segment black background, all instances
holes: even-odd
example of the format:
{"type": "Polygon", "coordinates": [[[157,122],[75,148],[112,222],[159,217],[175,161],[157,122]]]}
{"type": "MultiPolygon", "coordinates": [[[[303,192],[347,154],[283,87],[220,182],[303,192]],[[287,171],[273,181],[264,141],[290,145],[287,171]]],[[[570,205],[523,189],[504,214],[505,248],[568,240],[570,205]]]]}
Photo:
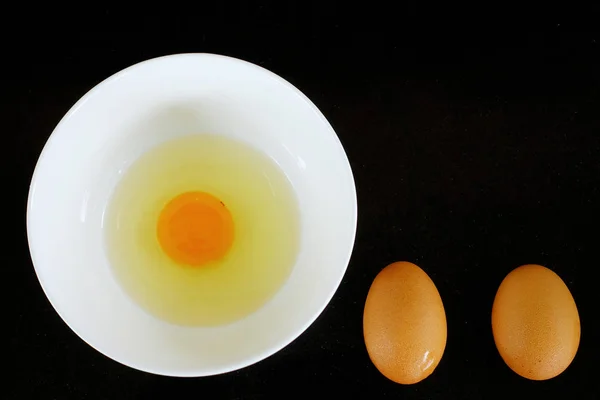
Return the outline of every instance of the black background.
{"type": "MultiPolygon", "coordinates": [[[[521,24],[507,21],[491,3],[488,9],[441,10],[427,3],[418,8],[397,4],[400,12],[385,8],[302,2],[296,5],[240,2],[236,4],[194,3],[194,8],[147,4],[135,10],[89,4],[79,7],[43,9],[29,5],[3,11],[0,108],[2,127],[3,219],[7,241],[2,244],[6,272],[3,276],[5,349],[4,398],[77,399],[207,398],[254,399],[321,395],[364,398],[467,399],[560,395],[576,398],[599,398],[596,376],[600,333],[597,304],[598,226],[600,219],[600,38],[596,23],[563,24],[563,12],[541,13],[521,24]],[[359,219],[355,250],[343,282],[326,310],[305,333],[282,351],[246,369],[216,377],[180,379],[148,375],[113,362],[84,343],[59,318],[43,294],[32,267],[26,241],[25,210],[29,181],[41,148],[62,116],[83,94],[106,77],[134,63],[157,56],[183,52],[211,52],[237,57],[268,68],[297,86],[321,109],[340,137],[352,166],[358,191],[359,219]],[[582,340],[575,361],[561,376],[547,382],[531,382],[517,376],[503,362],[495,349],[490,326],[491,305],[498,285],[510,270],[527,262],[549,266],[565,280],[577,303],[582,323],[582,340]],[[362,310],[371,281],[386,264],[404,259],[418,264],[433,278],[443,299],[448,319],[448,343],[443,359],[432,376],[417,385],[401,386],[385,379],[370,362],[362,339],[362,310]],[[466,24],[445,13],[452,10],[470,21],[466,24]]],[[[576,13],[597,22],[598,10],[581,10],[576,13]]]]}

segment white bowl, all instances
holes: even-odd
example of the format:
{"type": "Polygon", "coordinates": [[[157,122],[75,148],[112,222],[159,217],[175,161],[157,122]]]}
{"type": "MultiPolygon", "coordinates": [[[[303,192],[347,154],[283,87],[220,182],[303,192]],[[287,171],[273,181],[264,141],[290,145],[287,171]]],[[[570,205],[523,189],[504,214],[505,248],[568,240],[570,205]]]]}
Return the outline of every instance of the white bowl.
{"type": "Polygon", "coordinates": [[[78,101],[55,128],[40,157],[32,179],[27,208],[27,226],[30,251],[39,281],[51,303],[68,326],[90,345],[112,359],[139,370],[170,376],[206,376],[236,370],[264,359],[293,341],[315,320],[330,300],[341,281],[350,257],[355,237],[357,214],[355,186],[347,157],[333,129],[314,104],[290,84],[267,70],[240,60],[209,54],[183,54],[153,59],[127,68],[99,84],[78,101]],[[276,161],[292,183],[297,195],[301,214],[301,248],[292,274],[272,300],[250,316],[229,325],[209,328],[176,326],[162,321],[143,311],[120,287],[114,278],[104,250],[101,220],[106,204],[122,172],[144,152],[158,143],[191,132],[207,132],[234,137],[262,150],[276,161]]]}

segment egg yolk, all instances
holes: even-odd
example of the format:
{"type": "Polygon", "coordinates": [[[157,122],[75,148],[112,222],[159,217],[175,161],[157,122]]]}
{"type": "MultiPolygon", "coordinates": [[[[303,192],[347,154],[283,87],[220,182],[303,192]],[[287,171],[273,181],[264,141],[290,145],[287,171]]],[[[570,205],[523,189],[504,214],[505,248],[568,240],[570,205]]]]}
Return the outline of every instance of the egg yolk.
{"type": "Polygon", "coordinates": [[[157,238],[163,251],[176,263],[192,266],[201,266],[211,261],[220,260],[227,252],[233,243],[234,229],[233,222],[230,212],[220,200],[206,192],[187,192],[177,196],[167,203],[160,214],[157,225],[157,238]]]}

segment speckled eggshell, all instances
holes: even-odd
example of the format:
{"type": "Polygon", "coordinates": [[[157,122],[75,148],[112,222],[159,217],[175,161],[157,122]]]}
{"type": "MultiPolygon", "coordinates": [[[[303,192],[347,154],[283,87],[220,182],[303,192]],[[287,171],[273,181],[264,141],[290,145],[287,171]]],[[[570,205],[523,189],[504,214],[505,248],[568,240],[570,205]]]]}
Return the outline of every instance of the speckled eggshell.
{"type": "Polygon", "coordinates": [[[385,376],[395,382],[403,384],[414,384],[426,378],[434,371],[441,359],[445,349],[447,336],[446,316],[440,295],[435,285],[428,275],[420,267],[408,262],[397,262],[389,265],[380,272],[372,283],[366,300],[363,319],[363,330],[366,347],[370,358],[378,370],[385,376]]]}
{"type": "Polygon", "coordinates": [[[544,380],[552,378],[562,373],[574,359],[580,342],[580,321],[578,311],[573,296],[561,278],[551,270],[539,265],[524,265],[510,272],[501,283],[495,298],[492,311],[492,327],[495,343],[502,358],[515,373],[532,380],[544,380]]]}

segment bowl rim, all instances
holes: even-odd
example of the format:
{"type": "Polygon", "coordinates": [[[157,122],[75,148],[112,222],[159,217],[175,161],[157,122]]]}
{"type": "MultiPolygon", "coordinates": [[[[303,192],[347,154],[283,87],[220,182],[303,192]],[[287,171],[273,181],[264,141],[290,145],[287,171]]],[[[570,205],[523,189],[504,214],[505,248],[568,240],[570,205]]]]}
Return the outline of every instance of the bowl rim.
{"type": "Polygon", "coordinates": [[[327,119],[314,103],[301,91],[292,84],[277,74],[261,66],[238,58],[212,53],[200,52],[196,53],[176,53],[151,58],[131,65],[116,72],[95,85],[76,101],[55,126],[46,141],[37,159],[30,182],[28,193],[26,211],[26,232],[29,251],[32,265],[38,280],[46,297],[60,318],[81,340],[106,357],[128,367],[141,371],[158,375],[176,377],[196,377],[217,375],[231,372],[245,368],[268,358],[289,345],[304,333],[318,318],[329,304],[338,289],[349,266],[355,245],[357,228],[358,212],[356,185],[349,158],[337,134],[327,119]],[[57,307],[48,287],[38,271],[38,265],[42,262],[36,254],[30,233],[34,223],[31,218],[32,200],[41,165],[49,149],[57,137],[57,131],[92,97],[106,86],[114,81],[147,65],[169,59],[199,58],[198,57],[209,59],[224,59],[267,74],[269,78],[273,79],[301,98],[303,102],[313,110],[318,118],[328,127],[329,133],[341,152],[342,159],[345,163],[344,168],[349,172],[352,208],[351,223],[353,228],[347,251],[344,260],[344,267],[338,277],[336,282],[317,311],[305,321],[302,327],[267,349],[243,360],[213,369],[210,373],[199,373],[193,369],[185,372],[181,371],[174,372],[161,369],[144,366],[118,356],[91,343],[71,325],[61,310],[57,307]]]}

